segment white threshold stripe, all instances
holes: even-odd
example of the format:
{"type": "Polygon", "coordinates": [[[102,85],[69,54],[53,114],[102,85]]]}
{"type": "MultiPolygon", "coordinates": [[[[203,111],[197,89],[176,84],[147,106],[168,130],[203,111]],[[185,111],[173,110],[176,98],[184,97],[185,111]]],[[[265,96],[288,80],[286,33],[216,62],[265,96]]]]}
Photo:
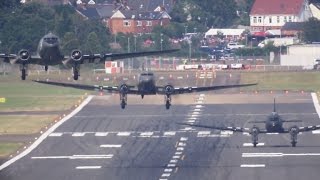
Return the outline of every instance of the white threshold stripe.
{"type": "Polygon", "coordinates": [[[101,166],[78,166],[74,169],[101,169],[101,166]]]}
{"type": "Polygon", "coordinates": [[[315,93],[311,93],[312,98],[314,105],[316,111],[320,119],[320,107],[319,102],[317,96],[317,94],[315,93]]]}
{"type": "Polygon", "coordinates": [[[53,137],[59,137],[63,135],[63,133],[52,133],[48,136],[53,137]]]}
{"type": "Polygon", "coordinates": [[[93,97],[94,96],[90,95],[73,111],[55,124],[51,127],[44,133],[30,146],[24,151],[18,155],[2,164],[0,167],[0,171],[13,163],[23,157],[30,153],[33,150],[43,141],[56,129],[62,124],[66,121],[68,120],[80,111],[81,111],[84,106],[86,106],[92,99],[93,97]]]}
{"type": "MultiPolygon", "coordinates": [[[[251,143],[243,143],[243,146],[246,147],[253,147],[253,144],[251,143]]],[[[264,143],[258,143],[257,146],[263,146],[266,144],[264,143]]]]}
{"type": "Polygon", "coordinates": [[[119,148],[123,146],[120,144],[102,144],[104,145],[100,145],[100,147],[105,148],[119,148]]]}
{"type": "Polygon", "coordinates": [[[276,157],[293,156],[320,156],[320,153],[286,153],[288,154],[282,153],[242,153],[242,157],[276,157]]]}
{"type": "Polygon", "coordinates": [[[80,155],[64,156],[43,156],[35,157],[31,157],[31,159],[109,159],[113,157],[113,154],[108,154],[110,155],[80,155]]]}
{"type": "Polygon", "coordinates": [[[265,164],[241,164],[240,167],[265,167],[265,164]]]}

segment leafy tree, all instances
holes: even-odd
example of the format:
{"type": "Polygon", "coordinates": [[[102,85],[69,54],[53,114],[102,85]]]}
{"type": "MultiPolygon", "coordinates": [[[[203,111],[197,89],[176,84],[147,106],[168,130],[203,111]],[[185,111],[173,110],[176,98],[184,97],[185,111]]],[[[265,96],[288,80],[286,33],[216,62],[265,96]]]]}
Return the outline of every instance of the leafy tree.
{"type": "Polygon", "coordinates": [[[94,32],[92,32],[88,34],[86,42],[85,51],[89,53],[91,53],[102,52],[103,50],[99,39],[97,34],[94,32]]]}
{"type": "Polygon", "coordinates": [[[74,32],[66,32],[64,36],[62,42],[62,49],[65,55],[66,54],[67,54],[71,52],[71,51],[80,47],[80,43],[76,36],[75,36],[74,32]]]}
{"type": "Polygon", "coordinates": [[[319,32],[320,26],[320,21],[318,19],[311,17],[308,21],[304,23],[303,32],[303,37],[304,41],[309,42],[320,42],[320,30],[319,32]]]}

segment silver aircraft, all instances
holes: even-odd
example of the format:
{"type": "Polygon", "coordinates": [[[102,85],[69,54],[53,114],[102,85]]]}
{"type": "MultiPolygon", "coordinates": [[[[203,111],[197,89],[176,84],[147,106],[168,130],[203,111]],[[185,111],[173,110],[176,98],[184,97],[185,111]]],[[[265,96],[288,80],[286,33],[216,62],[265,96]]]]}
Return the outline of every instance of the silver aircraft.
{"type": "Polygon", "coordinates": [[[136,57],[154,55],[163,54],[178,51],[177,49],[168,50],[160,51],[138,52],[128,53],[117,53],[95,54],[83,54],[80,50],[76,49],[72,51],[70,56],[66,56],[62,54],[60,44],[60,38],[52,33],[48,33],[41,39],[38,45],[37,54],[36,56],[31,55],[29,51],[25,49],[20,50],[17,54],[8,54],[0,53],[0,61],[13,64],[19,64],[21,72],[21,79],[25,81],[27,74],[27,69],[29,64],[36,64],[45,66],[45,71],[47,71],[49,66],[51,66],[63,64],[65,67],[73,69],[73,77],[76,81],[80,75],[80,65],[86,63],[103,63],[106,61],[111,61],[121,59],[136,57]]]}
{"type": "Polygon", "coordinates": [[[36,81],[34,82],[59,86],[70,87],[79,89],[90,90],[97,90],[111,92],[115,92],[119,93],[120,97],[120,105],[123,110],[127,104],[127,94],[131,94],[140,95],[142,99],[146,95],[153,95],[160,94],[164,95],[165,101],[165,105],[166,109],[169,109],[171,105],[171,96],[177,94],[190,93],[194,92],[209,91],[224,89],[242,87],[253,86],[257,84],[249,84],[227,85],[216,86],[198,87],[175,87],[170,84],[163,86],[157,86],[155,82],[155,77],[153,72],[145,71],[147,72],[142,72],[139,76],[137,87],[124,84],[119,85],[121,86],[110,86],[88,85],[79,84],[65,83],[58,82],[40,81],[36,81]]]}

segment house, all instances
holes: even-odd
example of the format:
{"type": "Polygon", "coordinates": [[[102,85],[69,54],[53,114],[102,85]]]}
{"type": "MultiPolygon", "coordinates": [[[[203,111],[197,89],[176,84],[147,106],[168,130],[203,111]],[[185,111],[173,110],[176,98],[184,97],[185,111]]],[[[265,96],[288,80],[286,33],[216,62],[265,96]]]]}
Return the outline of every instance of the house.
{"type": "Polygon", "coordinates": [[[117,10],[110,18],[108,21],[108,26],[112,34],[123,33],[143,34],[147,33],[151,33],[154,27],[158,25],[163,26],[169,25],[171,17],[169,15],[166,11],[161,11],[143,12],[131,10],[117,10]]]}
{"type": "Polygon", "coordinates": [[[311,3],[310,6],[309,6],[312,13],[312,17],[315,17],[316,19],[320,20],[320,3],[311,3]]]}
{"type": "Polygon", "coordinates": [[[250,28],[252,32],[261,31],[266,31],[272,29],[280,29],[287,22],[303,22],[308,20],[312,15],[307,0],[255,0],[250,13],[250,28]]]}

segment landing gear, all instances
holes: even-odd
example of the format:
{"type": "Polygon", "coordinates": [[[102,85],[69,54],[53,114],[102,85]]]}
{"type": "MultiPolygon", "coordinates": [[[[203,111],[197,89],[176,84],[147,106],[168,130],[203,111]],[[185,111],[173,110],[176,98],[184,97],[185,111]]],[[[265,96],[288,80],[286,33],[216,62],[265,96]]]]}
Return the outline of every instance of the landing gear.
{"type": "Polygon", "coordinates": [[[165,94],[165,105],[166,109],[170,109],[171,103],[171,96],[167,94],[166,96],[165,94]]]}
{"type": "Polygon", "coordinates": [[[253,147],[256,147],[258,143],[258,140],[259,128],[255,126],[251,129],[250,134],[251,134],[253,147]]]}
{"type": "Polygon", "coordinates": [[[23,64],[20,66],[21,72],[21,80],[25,80],[27,75],[27,67],[29,67],[25,64],[23,64]]]}
{"type": "Polygon", "coordinates": [[[253,147],[256,147],[258,143],[258,134],[254,133],[252,135],[252,141],[253,147]]]}
{"type": "Polygon", "coordinates": [[[142,100],[144,97],[144,95],[142,93],[141,96],[142,100]]]}
{"type": "Polygon", "coordinates": [[[74,80],[78,80],[79,75],[80,76],[79,72],[80,68],[80,65],[75,65],[73,68],[73,76],[74,80]]]}
{"type": "Polygon", "coordinates": [[[125,107],[127,104],[127,94],[124,93],[123,95],[121,92],[120,97],[120,101],[121,103],[120,104],[122,109],[125,109],[125,107]]]}
{"type": "Polygon", "coordinates": [[[291,140],[292,147],[296,147],[297,141],[297,133],[292,132],[291,134],[290,132],[291,140]]]}
{"type": "Polygon", "coordinates": [[[48,70],[48,66],[46,64],[45,69],[46,73],[48,70]]]}

